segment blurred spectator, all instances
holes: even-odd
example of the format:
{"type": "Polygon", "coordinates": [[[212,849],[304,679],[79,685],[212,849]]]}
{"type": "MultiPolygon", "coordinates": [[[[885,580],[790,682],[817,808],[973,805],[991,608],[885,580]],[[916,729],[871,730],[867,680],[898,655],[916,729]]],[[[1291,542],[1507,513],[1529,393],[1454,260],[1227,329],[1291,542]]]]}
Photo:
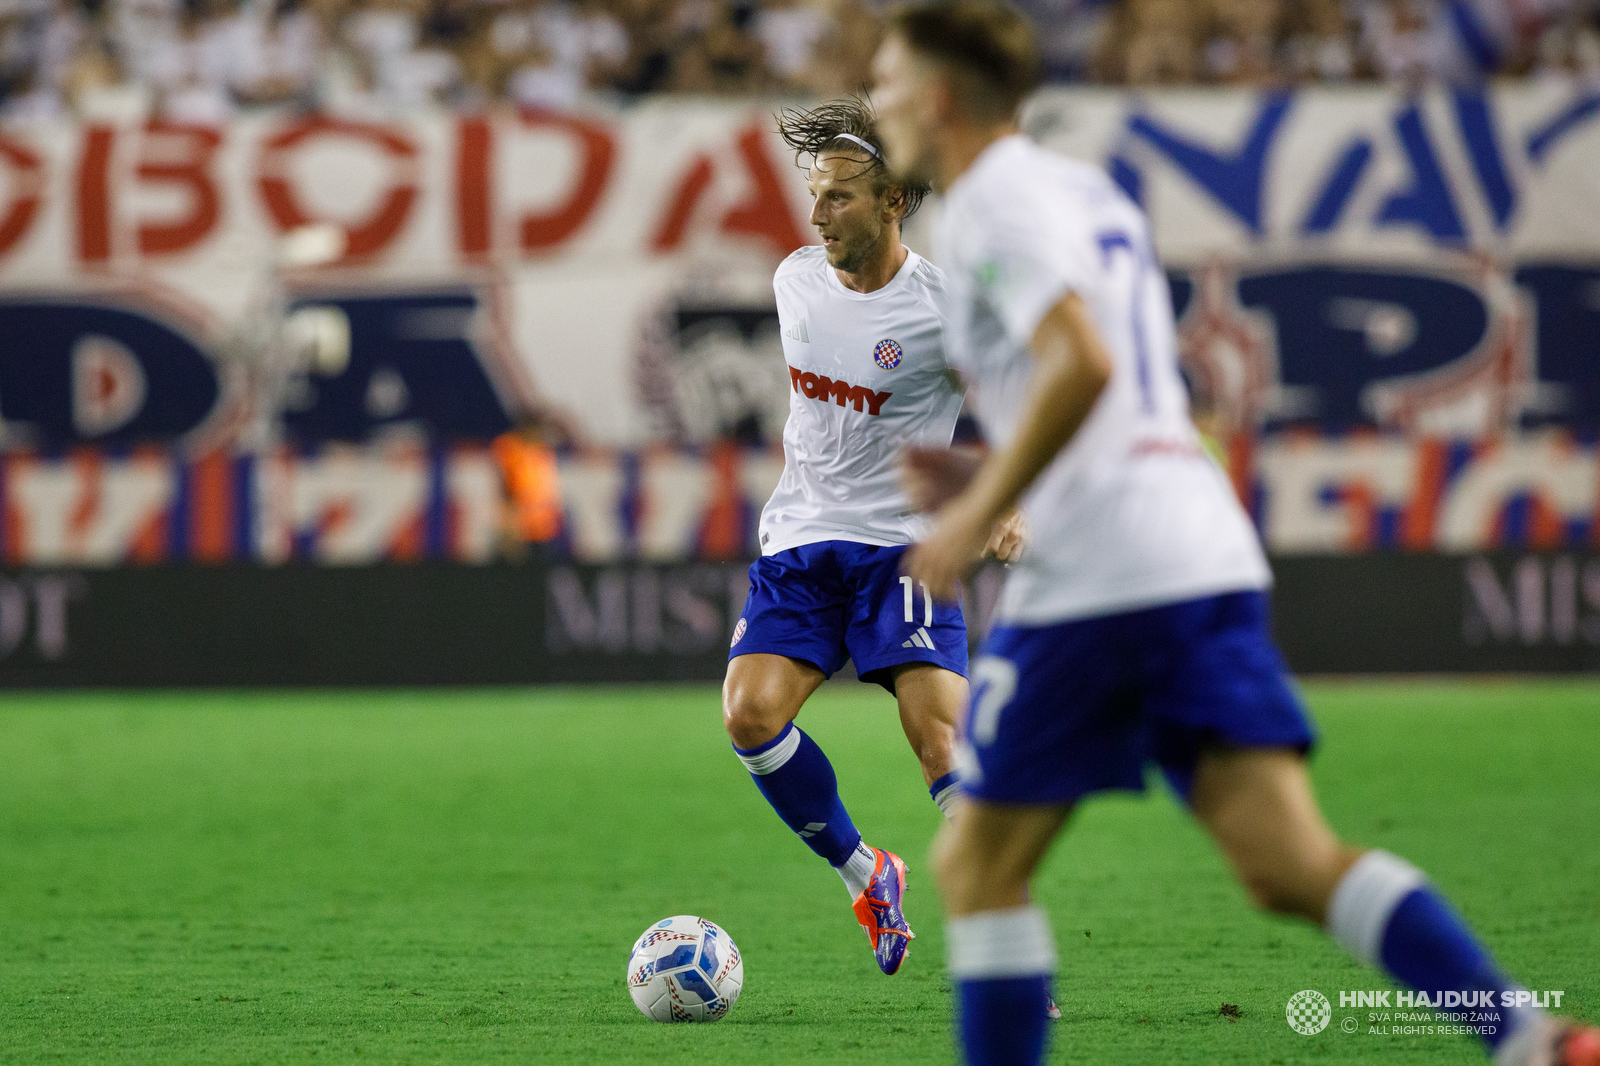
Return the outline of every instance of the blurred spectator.
{"type": "Polygon", "coordinates": [[[145,58],[147,79],[157,95],[159,108],[166,117],[183,122],[216,123],[226,120],[233,111],[232,79],[249,61],[250,42],[246,33],[246,22],[234,0],[181,0],[169,31],[161,33],[150,40],[145,58]]]}
{"type": "Polygon", "coordinates": [[[533,413],[520,419],[515,427],[494,440],[492,450],[500,469],[503,501],[500,543],[501,554],[508,559],[522,560],[559,537],[563,524],[563,501],[556,446],[565,442],[565,434],[553,419],[533,413]]]}
{"type": "Polygon", "coordinates": [[[241,65],[235,73],[233,83],[240,102],[248,104],[268,104],[294,100],[309,100],[315,88],[323,45],[323,29],[319,18],[299,0],[270,0],[263,4],[255,4],[246,14],[241,32],[245,43],[241,65]]]}
{"type": "MultiPolygon", "coordinates": [[[[632,97],[656,92],[836,95],[866,88],[888,0],[0,0],[0,113],[9,121],[55,121],[75,114],[129,120],[154,112],[182,121],[218,122],[245,106],[286,105],[384,115],[431,107],[484,108],[502,101],[531,108],[571,109],[593,94],[632,97]]],[[[1499,75],[1600,81],[1600,0],[1016,0],[1038,23],[1049,79],[1143,86],[1197,84],[1276,86],[1378,79],[1410,89],[1432,82],[1471,85],[1499,75]]]]}
{"type": "Polygon", "coordinates": [[[812,0],[772,0],[758,11],[755,18],[754,33],[763,46],[766,66],[776,80],[787,87],[802,90],[809,87],[813,81],[817,45],[830,28],[830,20],[826,11],[812,0]]]}

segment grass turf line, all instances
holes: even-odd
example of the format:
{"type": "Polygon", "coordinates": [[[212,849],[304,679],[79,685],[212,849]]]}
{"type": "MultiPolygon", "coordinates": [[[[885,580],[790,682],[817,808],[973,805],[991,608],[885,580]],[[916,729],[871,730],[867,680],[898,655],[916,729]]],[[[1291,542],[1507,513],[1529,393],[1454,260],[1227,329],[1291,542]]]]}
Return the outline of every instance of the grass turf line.
{"type": "MultiPolygon", "coordinates": [[[[920,935],[900,976],[880,977],[839,880],[775,819],[728,750],[711,687],[334,693],[8,695],[0,724],[0,1063],[497,1062],[621,1063],[946,1062],[953,1060],[939,912],[926,872],[925,845],[939,823],[887,697],[871,686],[825,686],[800,719],[834,760],[846,802],[869,841],[903,852],[913,869],[907,914],[920,935]],[[627,947],[651,921],[696,912],[723,924],[746,954],[747,988],[730,1017],[716,1026],[654,1026],[634,1010],[622,982],[627,947]]],[[[1347,837],[1400,852],[1430,871],[1525,985],[1564,990],[1573,1013],[1600,1015],[1600,799],[1592,785],[1600,747],[1600,686],[1590,682],[1318,684],[1307,691],[1325,734],[1314,772],[1331,821],[1347,837]]],[[[1469,1037],[1344,1035],[1336,992],[1391,987],[1353,964],[1314,929],[1252,913],[1203,838],[1164,792],[1090,803],[1052,853],[1037,889],[1054,920],[1062,956],[1054,1063],[1481,1063],[1469,1037]],[[1287,1028],[1283,1005],[1302,987],[1334,996],[1334,1026],[1310,1039],[1287,1028]]]]}

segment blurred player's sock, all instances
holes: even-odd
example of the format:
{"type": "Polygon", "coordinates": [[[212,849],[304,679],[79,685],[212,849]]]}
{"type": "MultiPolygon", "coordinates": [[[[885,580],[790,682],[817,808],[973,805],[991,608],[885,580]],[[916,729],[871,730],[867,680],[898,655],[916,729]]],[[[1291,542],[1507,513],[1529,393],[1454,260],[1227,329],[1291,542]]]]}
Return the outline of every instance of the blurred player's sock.
{"type": "Polygon", "coordinates": [[[1468,928],[1418,868],[1389,853],[1375,849],[1366,853],[1347,871],[1335,889],[1327,911],[1327,929],[1334,938],[1360,961],[1383,968],[1440,1007],[1444,991],[1492,997],[1488,1012],[1502,1014],[1502,1024],[1487,1027],[1496,1031],[1479,1036],[1492,1052],[1510,1035],[1536,1017],[1536,1012],[1525,1008],[1514,1010],[1501,1007],[1501,993],[1519,988],[1501,972],[1468,928]]]}
{"type": "Polygon", "coordinates": [[[958,1029],[966,1060],[971,1066],[1038,1063],[1044,1056],[1050,1000],[1050,976],[1056,965],[1055,946],[1047,918],[1040,908],[1029,905],[978,913],[950,920],[946,925],[950,973],[957,986],[958,1029]]]}
{"type": "Polygon", "coordinates": [[[852,823],[838,795],[835,771],[818,745],[791,722],[773,740],[752,749],[733,748],[762,793],[787,826],[799,834],[808,846],[836,868],[848,862],[861,842],[861,836],[852,823]]]}
{"type": "Polygon", "coordinates": [[[953,816],[955,806],[961,795],[957,773],[953,771],[935,780],[929,787],[930,794],[936,804],[947,819],[953,816]]]}

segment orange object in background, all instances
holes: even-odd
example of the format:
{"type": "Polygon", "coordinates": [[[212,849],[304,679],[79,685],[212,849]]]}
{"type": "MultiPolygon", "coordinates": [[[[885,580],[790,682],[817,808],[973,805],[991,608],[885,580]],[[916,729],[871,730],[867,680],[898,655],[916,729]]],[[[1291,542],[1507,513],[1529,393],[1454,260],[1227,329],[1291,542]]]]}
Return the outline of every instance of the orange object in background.
{"type": "Polygon", "coordinates": [[[502,471],[512,523],[517,533],[525,542],[544,543],[555,539],[562,529],[563,507],[558,464],[554,448],[541,441],[531,441],[521,433],[512,430],[496,438],[491,447],[502,471]]]}

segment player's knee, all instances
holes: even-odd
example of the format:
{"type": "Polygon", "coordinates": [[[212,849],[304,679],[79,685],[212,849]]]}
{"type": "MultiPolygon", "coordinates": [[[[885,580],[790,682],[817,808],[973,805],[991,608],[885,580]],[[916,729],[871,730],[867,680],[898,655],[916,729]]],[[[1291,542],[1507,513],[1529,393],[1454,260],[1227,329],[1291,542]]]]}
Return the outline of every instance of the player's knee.
{"type": "Polygon", "coordinates": [[[770,741],[780,733],[790,717],[779,704],[761,685],[730,679],[723,689],[723,714],[726,731],[735,746],[744,749],[757,747],[770,741]]]}

